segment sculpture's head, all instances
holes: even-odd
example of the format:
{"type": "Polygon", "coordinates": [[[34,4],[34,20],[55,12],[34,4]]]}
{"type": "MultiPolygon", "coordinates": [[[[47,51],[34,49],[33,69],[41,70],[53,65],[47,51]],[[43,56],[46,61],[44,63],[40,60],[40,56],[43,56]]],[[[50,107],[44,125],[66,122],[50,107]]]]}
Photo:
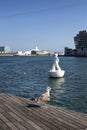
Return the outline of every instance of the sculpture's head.
{"type": "Polygon", "coordinates": [[[58,55],[58,53],[53,54],[55,55],[56,58],[58,55]]]}

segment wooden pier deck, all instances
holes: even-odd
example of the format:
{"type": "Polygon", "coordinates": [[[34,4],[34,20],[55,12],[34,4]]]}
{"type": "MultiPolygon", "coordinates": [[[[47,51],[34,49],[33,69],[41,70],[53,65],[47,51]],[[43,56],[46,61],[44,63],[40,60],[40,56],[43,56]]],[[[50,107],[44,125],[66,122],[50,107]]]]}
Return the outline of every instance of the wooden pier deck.
{"type": "Polygon", "coordinates": [[[48,105],[48,108],[45,108],[39,107],[36,105],[34,105],[32,101],[28,99],[23,98],[16,96],[14,96],[6,94],[0,94],[0,130],[87,130],[87,114],[80,113],[69,110],[66,110],[62,108],[48,105]]]}

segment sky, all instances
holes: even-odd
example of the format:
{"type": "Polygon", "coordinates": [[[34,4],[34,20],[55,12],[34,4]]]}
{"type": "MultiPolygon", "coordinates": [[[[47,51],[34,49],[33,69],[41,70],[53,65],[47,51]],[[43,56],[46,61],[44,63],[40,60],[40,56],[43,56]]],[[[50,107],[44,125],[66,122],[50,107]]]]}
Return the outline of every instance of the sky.
{"type": "Polygon", "coordinates": [[[74,39],[73,41],[74,36],[79,33],[79,31],[87,30],[87,0],[0,0],[0,46],[9,46],[11,49],[11,51],[27,51],[33,49],[36,45],[39,49],[43,50],[56,51],[64,51],[64,48],[67,47],[71,48],[75,48],[74,43],[74,39]]]}

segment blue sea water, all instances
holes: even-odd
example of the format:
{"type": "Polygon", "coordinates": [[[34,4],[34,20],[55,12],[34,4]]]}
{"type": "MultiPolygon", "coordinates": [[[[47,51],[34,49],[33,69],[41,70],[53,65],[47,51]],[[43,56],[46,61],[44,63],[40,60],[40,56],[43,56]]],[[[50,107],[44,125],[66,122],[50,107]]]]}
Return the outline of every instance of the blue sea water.
{"type": "Polygon", "coordinates": [[[60,62],[59,63],[60,67],[65,70],[65,75],[63,78],[55,79],[49,78],[48,70],[52,67],[54,57],[50,56],[31,56],[27,57],[11,56],[1,56],[0,59],[0,93],[8,93],[28,98],[35,98],[41,95],[45,90],[47,86],[50,86],[52,88],[51,93],[51,101],[49,102],[51,105],[60,106],[69,109],[82,112],[87,113],[87,58],[81,57],[59,57],[60,62]]]}

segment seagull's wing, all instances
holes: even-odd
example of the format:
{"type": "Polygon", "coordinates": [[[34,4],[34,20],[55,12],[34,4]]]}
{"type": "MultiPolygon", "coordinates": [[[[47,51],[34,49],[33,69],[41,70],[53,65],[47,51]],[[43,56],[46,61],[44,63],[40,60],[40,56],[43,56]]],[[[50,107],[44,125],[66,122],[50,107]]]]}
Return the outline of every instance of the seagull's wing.
{"type": "Polygon", "coordinates": [[[45,93],[40,96],[40,100],[45,102],[50,101],[50,97],[47,92],[45,93]]]}

